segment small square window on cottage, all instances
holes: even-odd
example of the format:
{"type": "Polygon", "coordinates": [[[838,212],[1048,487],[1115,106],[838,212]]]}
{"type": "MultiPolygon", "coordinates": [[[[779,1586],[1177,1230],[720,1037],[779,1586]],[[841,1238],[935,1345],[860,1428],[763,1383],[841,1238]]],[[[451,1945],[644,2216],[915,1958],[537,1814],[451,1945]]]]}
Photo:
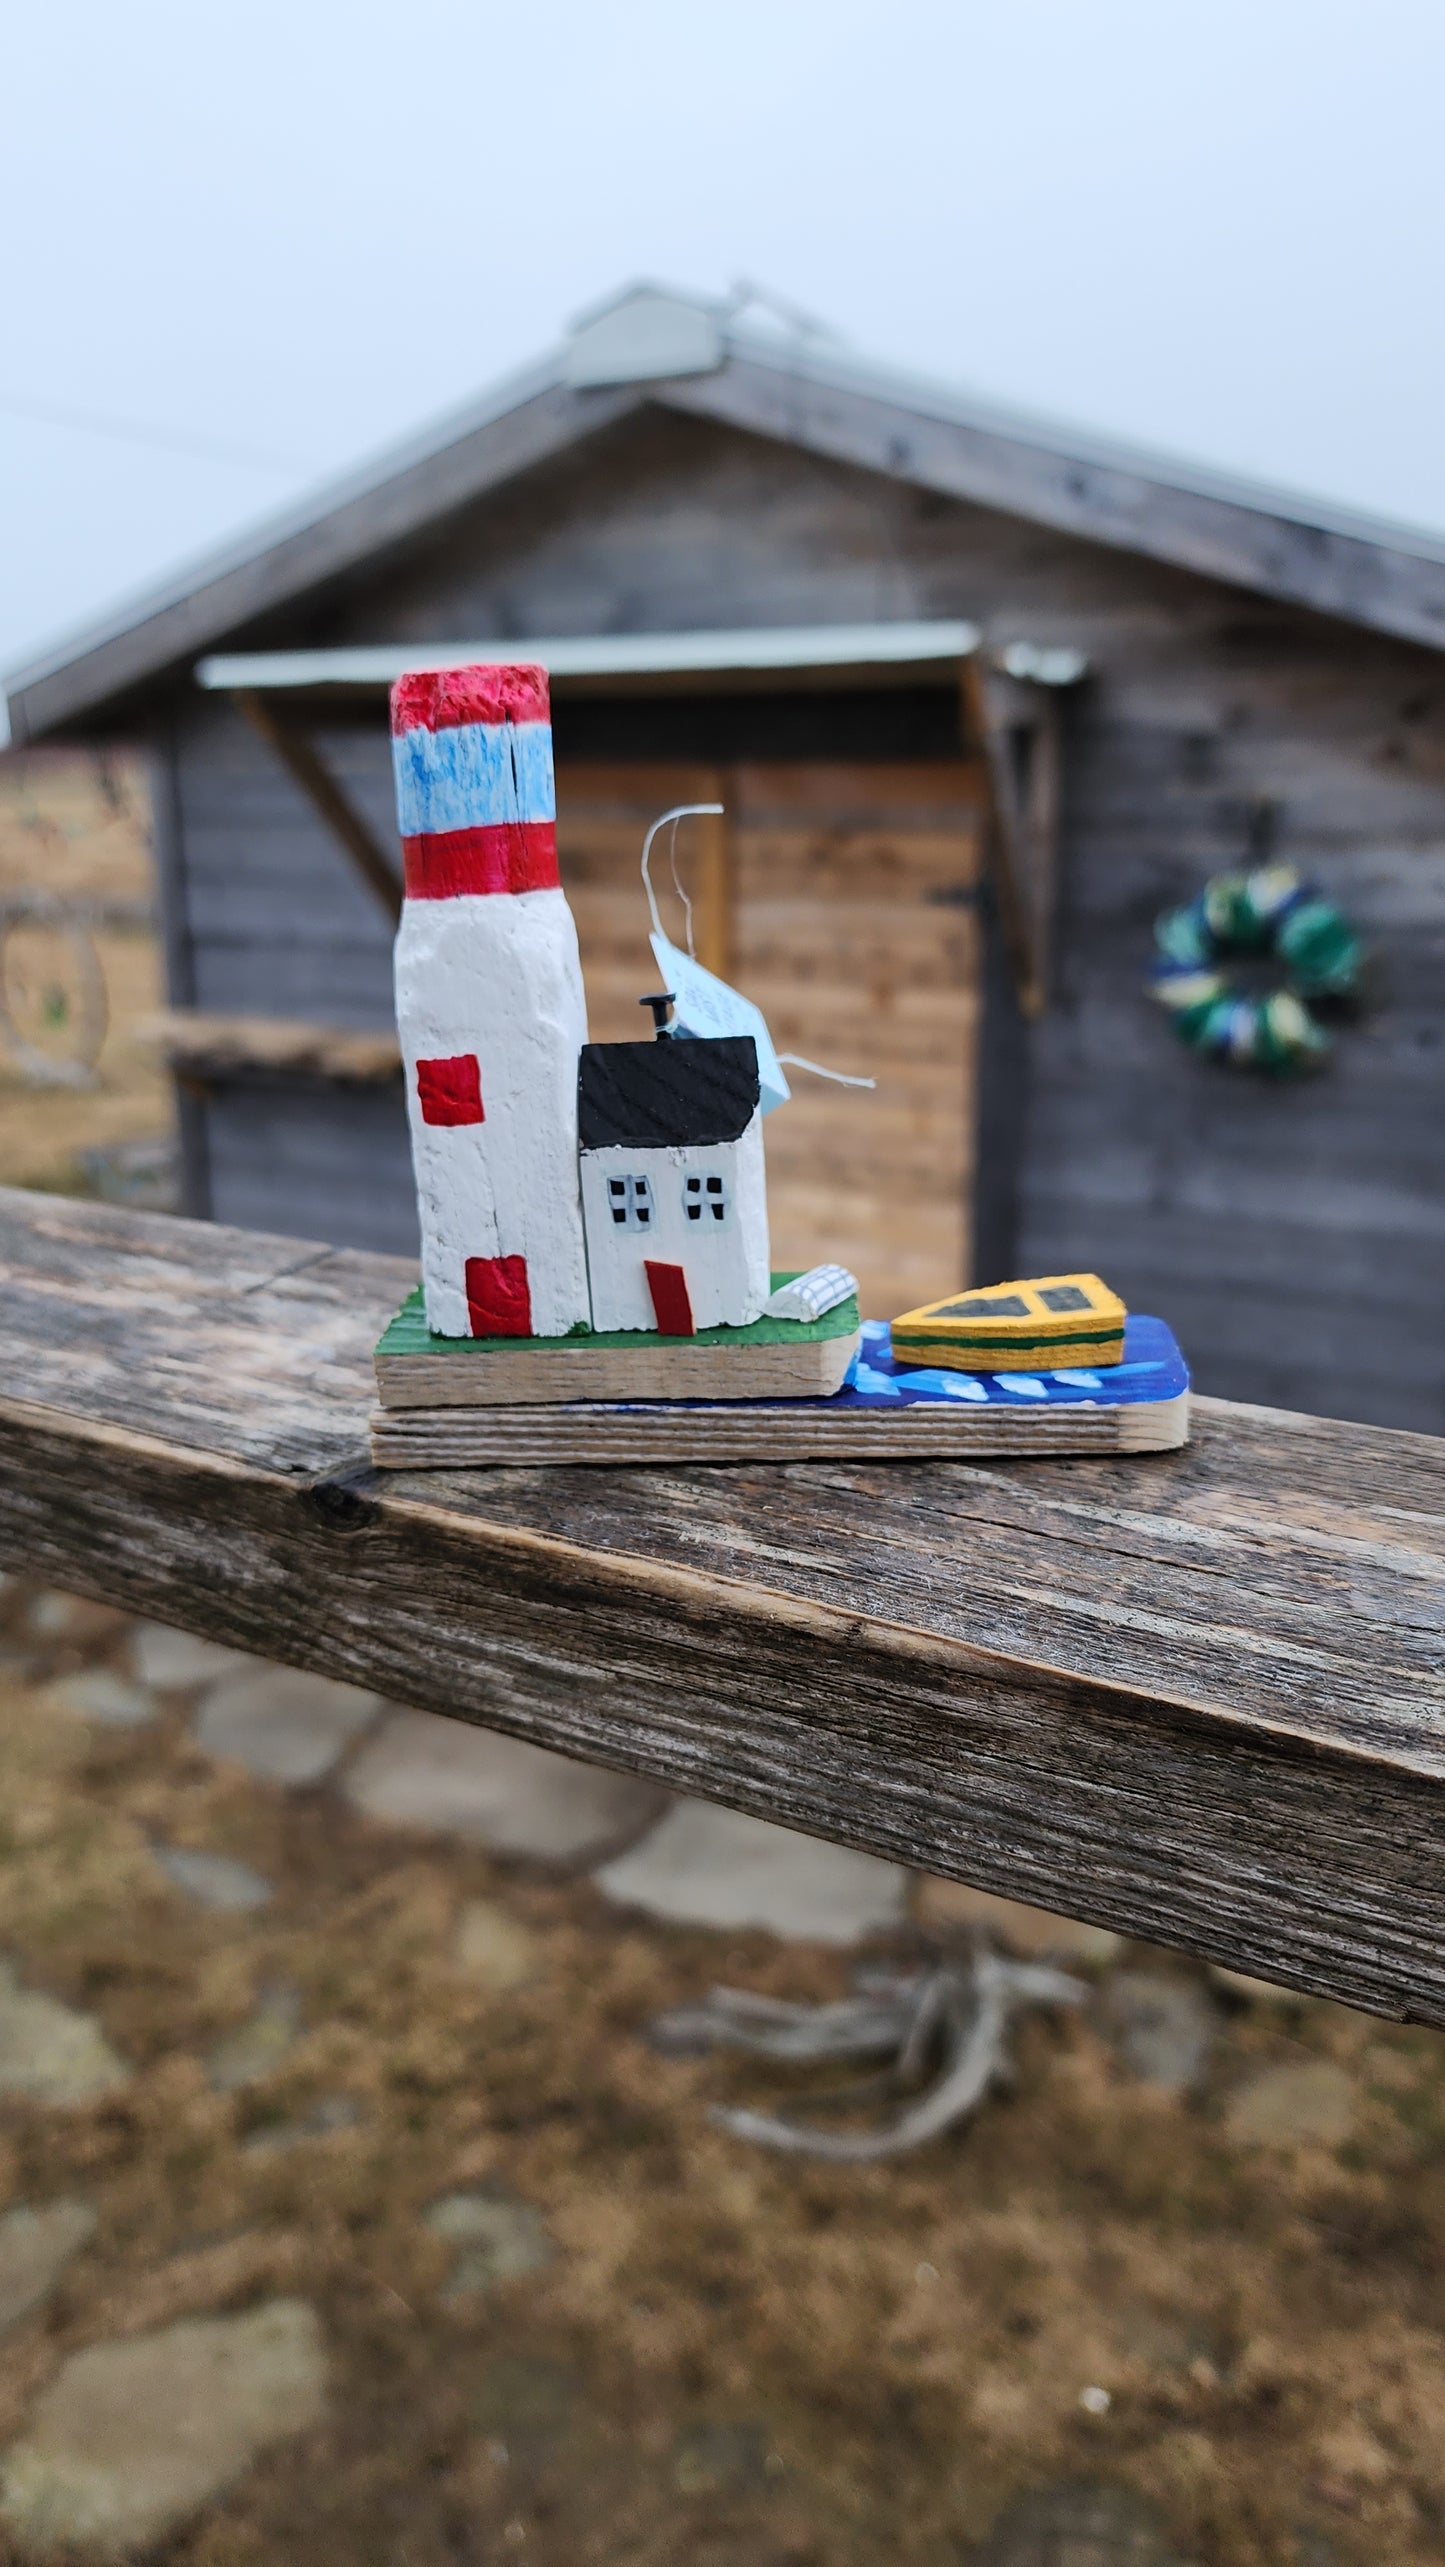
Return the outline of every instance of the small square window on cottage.
{"type": "Polygon", "coordinates": [[[708,1216],[714,1223],[723,1223],[727,1218],[731,1198],[724,1180],[720,1175],[692,1176],[686,1178],[684,1186],[684,1208],[689,1222],[700,1223],[708,1216]]]}
{"type": "Polygon", "coordinates": [[[653,1206],[650,1180],[645,1174],[628,1175],[608,1179],[609,1206],[613,1225],[636,1230],[646,1230],[652,1227],[653,1206]]]}

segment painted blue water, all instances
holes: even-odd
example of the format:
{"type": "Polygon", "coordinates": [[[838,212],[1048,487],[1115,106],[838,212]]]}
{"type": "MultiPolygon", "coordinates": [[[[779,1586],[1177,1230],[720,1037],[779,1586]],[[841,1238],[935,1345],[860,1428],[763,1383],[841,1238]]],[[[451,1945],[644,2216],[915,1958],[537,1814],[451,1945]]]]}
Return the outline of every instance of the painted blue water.
{"type": "Polygon", "coordinates": [[[938,1368],[917,1368],[894,1360],[888,1323],[863,1322],[861,1346],[842,1389],[833,1398],[838,1407],[930,1403],[963,1399],[1000,1408],[1034,1405],[1099,1407],[1174,1399],[1189,1387],[1188,1367],[1172,1332],[1161,1319],[1133,1313],[1126,1319],[1123,1361],[1118,1366],[1035,1373],[960,1373],[938,1368]]]}
{"type": "MultiPolygon", "coordinates": [[[[1189,1389],[1190,1375],[1183,1355],[1168,1325],[1156,1318],[1132,1313],[1125,1322],[1124,1359],[1116,1366],[1030,1374],[967,1374],[943,1368],[921,1368],[894,1361],[888,1323],[863,1322],[860,1347],[842,1387],[827,1402],[769,1401],[757,1404],[776,1408],[821,1405],[842,1408],[964,1403],[1004,1410],[1109,1406],[1170,1400],[1189,1389]]],[[[708,1407],[732,1403],[679,1401],[668,1405],[708,1407]]],[[[620,1407],[653,1405],[646,1402],[622,1402],[620,1407]]]]}

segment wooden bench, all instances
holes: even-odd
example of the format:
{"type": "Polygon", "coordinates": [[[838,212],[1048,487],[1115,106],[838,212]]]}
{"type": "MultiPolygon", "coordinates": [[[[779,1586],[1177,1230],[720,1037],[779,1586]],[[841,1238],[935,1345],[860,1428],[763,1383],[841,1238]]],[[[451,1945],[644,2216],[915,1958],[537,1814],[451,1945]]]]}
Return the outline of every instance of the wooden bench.
{"type": "Polygon", "coordinates": [[[1130,1460],[377,1474],[366,1459],[371,1347],[412,1274],[397,1260],[0,1190],[0,1562],[92,1596],[846,1842],[1377,2011],[1445,2024],[1445,1442],[1201,1399],[1187,1452],[1130,1460]]]}

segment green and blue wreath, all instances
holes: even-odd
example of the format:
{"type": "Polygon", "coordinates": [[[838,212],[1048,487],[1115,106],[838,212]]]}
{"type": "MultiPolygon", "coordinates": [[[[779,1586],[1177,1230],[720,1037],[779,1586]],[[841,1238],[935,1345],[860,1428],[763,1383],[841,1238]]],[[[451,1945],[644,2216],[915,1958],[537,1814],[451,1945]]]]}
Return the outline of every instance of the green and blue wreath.
{"type": "Polygon", "coordinates": [[[1282,1076],[1319,1066],[1332,1047],[1322,1016],[1344,1013],[1359,1000],[1364,951],[1347,916],[1288,865],[1271,863],[1214,877],[1193,901],[1158,918],[1150,992],[1169,1013],[1178,1037],[1194,1052],[1282,1076]],[[1253,996],[1238,980],[1239,964],[1275,966],[1281,986],[1253,996]]]}

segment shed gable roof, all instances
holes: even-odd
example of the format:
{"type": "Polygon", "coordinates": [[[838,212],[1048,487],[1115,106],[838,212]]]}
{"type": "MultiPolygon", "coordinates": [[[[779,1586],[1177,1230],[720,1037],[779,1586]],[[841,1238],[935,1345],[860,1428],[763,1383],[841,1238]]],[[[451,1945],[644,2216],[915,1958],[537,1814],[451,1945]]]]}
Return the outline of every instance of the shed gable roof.
{"type": "Polygon", "coordinates": [[[1130,449],[845,355],[831,344],[743,329],[718,305],[637,287],[588,321],[540,363],[283,515],[4,681],[17,743],[88,717],[357,567],[402,546],[444,518],[649,403],[717,422],[1421,643],[1445,648],[1445,542],[1130,449]]]}

